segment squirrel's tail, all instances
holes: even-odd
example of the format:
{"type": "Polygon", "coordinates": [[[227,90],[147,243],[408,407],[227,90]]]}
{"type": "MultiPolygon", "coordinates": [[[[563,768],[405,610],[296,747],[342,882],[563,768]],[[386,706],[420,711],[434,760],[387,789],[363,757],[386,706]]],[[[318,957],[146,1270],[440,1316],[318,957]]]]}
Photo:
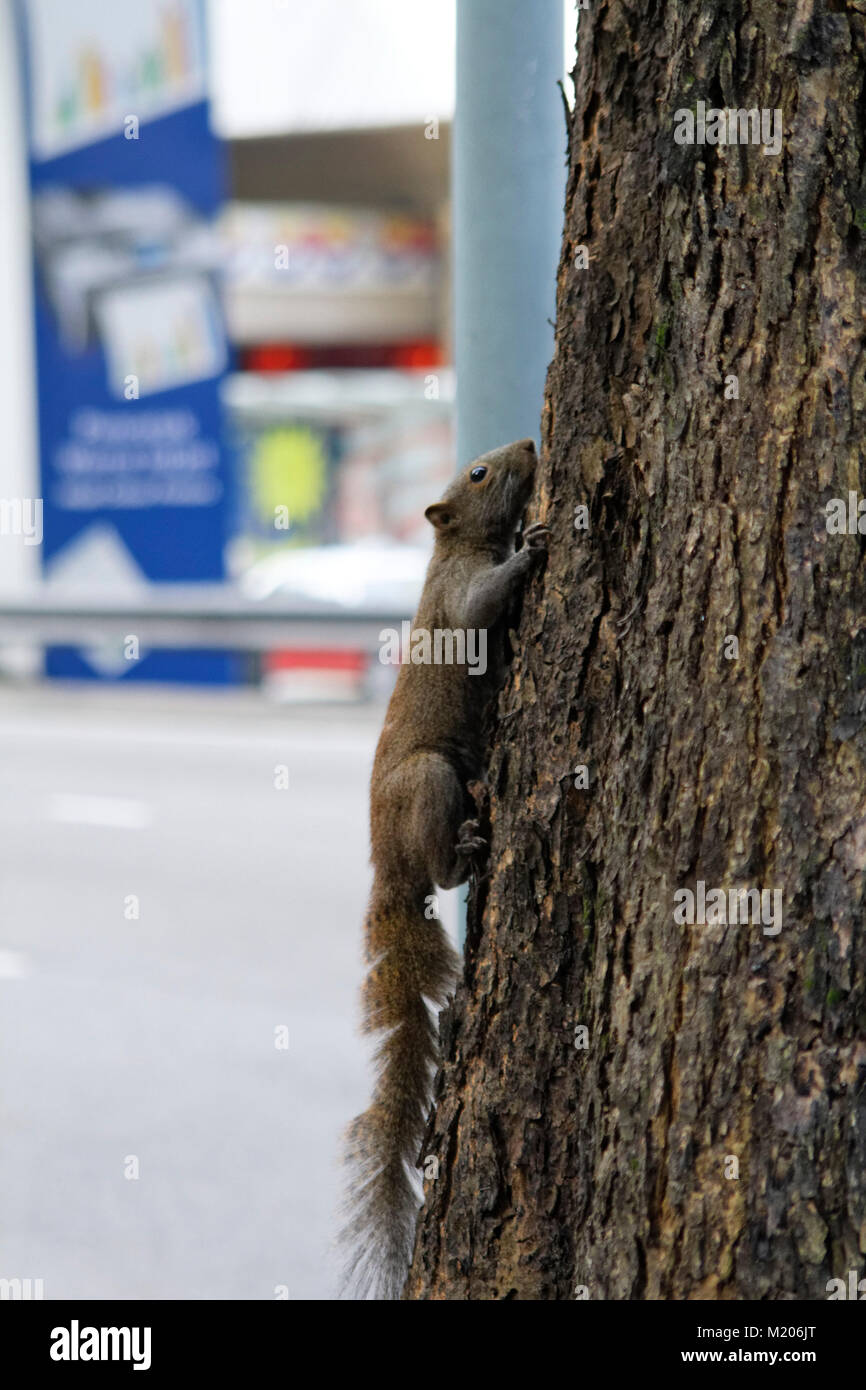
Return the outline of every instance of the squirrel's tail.
{"type": "Polygon", "coordinates": [[[427,1001],[441,1007],[456,978],[458,960],[438,919],[425,918],[425,893],[386,894],[379,881],[375,882],[366,921],[366,955],[371,966],[362,990],[363,1032],[382,1034],[375,1056],[376,1078],[371,1106],[354,1120],[347,1131],[345,1159],[350,1171],[350,1189],[346,1198],[347,1220],[340,1239],[348,1253],[344,1286],[357,1297],[399,1298],[408,1271],[419,1199],[419,1184],[408,1168],[416,1163],[425,1128],[432,1076],[438,1057],[438,1028],[427,1001]]]}

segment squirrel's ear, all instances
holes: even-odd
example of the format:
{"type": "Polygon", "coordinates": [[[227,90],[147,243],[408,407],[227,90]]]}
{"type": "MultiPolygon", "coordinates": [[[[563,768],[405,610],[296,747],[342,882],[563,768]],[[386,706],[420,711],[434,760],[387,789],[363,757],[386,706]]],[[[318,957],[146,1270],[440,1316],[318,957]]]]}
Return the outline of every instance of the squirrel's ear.
{"type": "Polygon", "coordinates": [[[424,515],[437,531],[444,531],[455,524],[456,518],[452,509],[445,503],[436,503],[427,507],[424,515]]]}

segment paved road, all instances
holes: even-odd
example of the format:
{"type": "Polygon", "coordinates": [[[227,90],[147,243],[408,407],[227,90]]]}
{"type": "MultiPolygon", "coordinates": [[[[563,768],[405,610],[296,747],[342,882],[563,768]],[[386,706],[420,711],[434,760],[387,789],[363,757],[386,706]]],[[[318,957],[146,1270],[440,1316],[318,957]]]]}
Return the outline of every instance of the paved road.
{"type": "Polygon", "coordinates": [[[382,710],[274,707],[251,693],[175,693],[63,686],[0,694],[0,1277],[42,1278],[47,1298],[272,1298],[281,1284],[292,1298],[333,1298],[336,1281],[331,1249],[339,1182],[336,1158],[340,1128],[365,1103],[367,1068],[355,1031],[360,964],[359,924],[368,885],[365,785],[382,710]],[[288,767],[288,791],[275,788],[275,767],[288,767]],[[289,1029],[288,1051],[274,1046],[279,1028],[289,1029]]]}

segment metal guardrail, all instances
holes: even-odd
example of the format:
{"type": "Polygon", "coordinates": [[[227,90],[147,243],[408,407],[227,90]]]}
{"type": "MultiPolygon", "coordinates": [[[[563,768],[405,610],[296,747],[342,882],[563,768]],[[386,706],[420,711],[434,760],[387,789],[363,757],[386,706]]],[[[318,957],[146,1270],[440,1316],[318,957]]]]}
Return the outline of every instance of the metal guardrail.
{"type": "Polygon", "coordinates": [[[327,648],[348,647],[372,652],[379,647],[382,628],[399,628],[407,614],[377,610],[303,607],[275,600],[253,601],[222,586],[159,586],[141,599],[119,598],[80,599],[43,594],[0,601],[0,645],[21,644],[86,646],[136,636],[144,648],[206,648],[218,650],[262,652],[283,647],[327,648]]]}

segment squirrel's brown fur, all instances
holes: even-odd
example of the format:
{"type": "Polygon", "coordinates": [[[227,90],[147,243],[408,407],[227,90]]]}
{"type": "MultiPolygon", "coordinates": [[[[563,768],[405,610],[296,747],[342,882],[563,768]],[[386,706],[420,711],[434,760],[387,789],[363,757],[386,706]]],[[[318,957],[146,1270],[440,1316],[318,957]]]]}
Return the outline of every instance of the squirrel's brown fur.
{"type": "Polygon", "coordinates": [[[376,752],[371,785],[371,842],[375,879],[365,925],[369,971],[362,992],[363,1031],[382,1035],[376,1054],[376,1082],[371,1106],[349,1126],[346,1155],[353,1178],[343,1239],[349,1249],[347,1284],[358,1297],[398,1298],[408,1270],[418,1203],[417,1180],[410,1173],[423,1138],[432,1075],[437,1059],[438,1028],[429,1005],[442,1006],[456,978],[458,960],[437,918],[428,916],[435,884],[447,889],[465,881],[472,855],[484,845],[477,835],[466,784],[480,775],[482,710],[502,677],[502,662],[492,629],[507,610],[509,599],[543,549],[547,529],[537,525],[524,532],[524,549],[514,552],[514,532],[532,489],[536,460],[533,441],[527,439],[483,455],[460,474],[440,502],[426,509],[437,538],[412,631],[486,629],[488,666],[485,674],[471,674],[465,664],[402,664],[376,752]]]}

